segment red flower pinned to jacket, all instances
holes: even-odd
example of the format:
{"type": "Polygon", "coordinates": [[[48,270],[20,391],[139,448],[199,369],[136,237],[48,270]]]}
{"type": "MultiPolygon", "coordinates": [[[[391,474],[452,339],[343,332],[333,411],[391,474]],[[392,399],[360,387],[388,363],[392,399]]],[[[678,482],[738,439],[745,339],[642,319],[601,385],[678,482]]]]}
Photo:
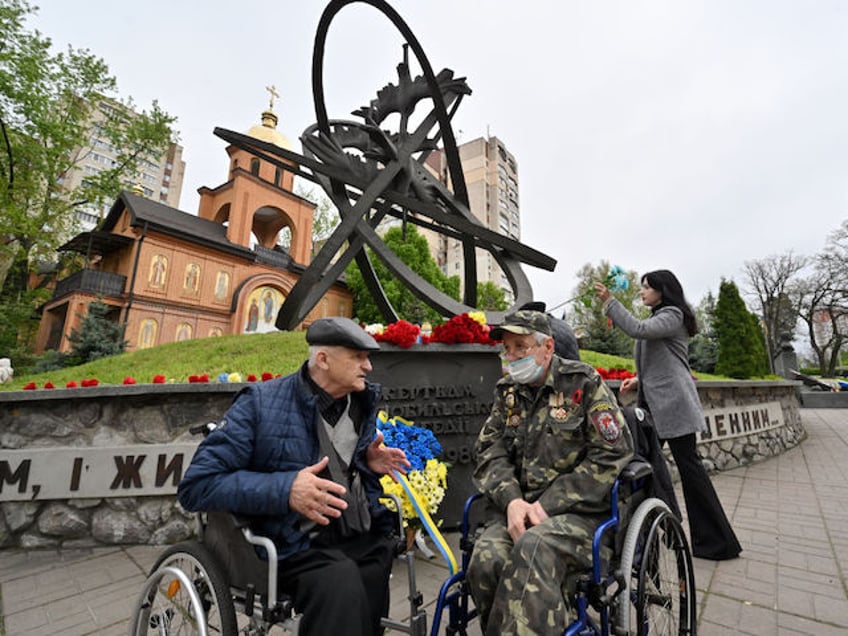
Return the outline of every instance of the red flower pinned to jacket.
{"type": "Polygon", "coordinates": [[[163,374],[158,374],[153,376],[152,383],[157,384],[162,384],[166,382],[166,378],[163,374]]]}
{"type": "Polygon", "coordinates": [[[575,404],[580,404],[582,401],[582,392],[580,389],[576,389],[573,393],[571,397],[572,402],[575,404]]]}
{"type": "Polygon", "coordinates": [[[136,381],[134,377],[128,376],[123,379],[123,384],[126,385],[135,385],[136,381]]]}
{"type": "Polygon", "coordinates": [[[36,390],[37,386],[35,382],[28,382],[23,388],[23,390],[36,390]]]}

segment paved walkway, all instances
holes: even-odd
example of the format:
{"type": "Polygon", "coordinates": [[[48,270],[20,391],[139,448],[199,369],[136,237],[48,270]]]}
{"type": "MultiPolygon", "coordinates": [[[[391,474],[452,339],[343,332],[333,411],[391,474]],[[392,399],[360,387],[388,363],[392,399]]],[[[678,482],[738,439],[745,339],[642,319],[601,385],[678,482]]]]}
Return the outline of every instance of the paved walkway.
{"type": "MultiPolygon", "coordinates": [[[[836,409],[802,409],[802,417],[809,437],[803,444],[777,458],[715,476],[714,483],[744,547],[741,559],[716,563],[696,559],[696,578],[699,595],[699,624],[701,636],[736,635],[848,635],[848,417],[848,411],[836,409]]],[[[162,547],[136,546],[74,550],[0,551],[0,616],[6,636],[41,635],[126,634],[128,618],[148,569],[161,551],[162,547]]],[[[421,559],[416,565],[416,579],[430,611],[447,570],[441,563],[421,559]]],[[[397,566],[392,585],[393,595],[392,618],[405,618],[407,585],[404,569],[397,566]]]]}

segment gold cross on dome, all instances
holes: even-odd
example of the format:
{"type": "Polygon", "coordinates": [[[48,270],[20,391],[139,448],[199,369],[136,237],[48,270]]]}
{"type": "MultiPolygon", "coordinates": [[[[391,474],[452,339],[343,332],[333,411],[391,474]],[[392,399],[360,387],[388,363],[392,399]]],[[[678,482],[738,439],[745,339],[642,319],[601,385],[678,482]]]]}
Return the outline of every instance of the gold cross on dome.
{"type": "Polygon", "coordinates": [[[269,109],[273,110],[274,104],[274,99],[281,97],[277,91],[275,86],[272,85],[265,88],[270,93],[270,102],[269,109]]]}

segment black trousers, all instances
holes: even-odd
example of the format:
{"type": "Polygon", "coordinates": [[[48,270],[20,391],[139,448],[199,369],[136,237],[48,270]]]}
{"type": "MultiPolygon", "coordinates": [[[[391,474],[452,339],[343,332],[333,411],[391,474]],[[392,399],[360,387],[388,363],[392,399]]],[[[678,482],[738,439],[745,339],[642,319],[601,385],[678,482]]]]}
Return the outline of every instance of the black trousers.
{"type": "Polygon", "coordinates": [[[693,556],[714,560],[737,558],[742,549],[726,515],[709,477],[696,450],[694,433],[682,437],[666,439],[679,471],[689,523],[693,556]]]}
{"type": "Polygon", "coordinates": [[[299,633],[307,636],[344,635],[357,636],[376,636],[382,633],[381,618],[387,614],[389,597],[389,581],[396,540],[368,533],[331,546],[311,548],[288,558],[280,563],[280,588],[293,597],[295,608],[302,613],[299,633]]]}

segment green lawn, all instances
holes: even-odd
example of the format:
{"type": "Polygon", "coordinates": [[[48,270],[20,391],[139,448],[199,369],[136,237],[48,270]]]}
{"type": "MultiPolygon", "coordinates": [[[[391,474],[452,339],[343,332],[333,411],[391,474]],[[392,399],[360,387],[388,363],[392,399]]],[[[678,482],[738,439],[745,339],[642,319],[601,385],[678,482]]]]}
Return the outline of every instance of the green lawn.
{"type": "MultiPolygon", "coordinates": [[[[274,375],[291,373],[298,368],[308,354],[304,331],[248,335],[237,335],[173,343],[102,359],[87,364],[34,375],[17,374],[12,382],[1,386],[2,390],[19,390],[32,381],[40,390],[48,380],[57,388],[64,388],[69,381],[80,383],[82,379],[96,378],[100,384],[121,385],[126,377],[133,377],[139,384],[151,383],[155,375],[164,375],[168,382],[187,382],[190,375],[209,374],[210,381],[215,382],[220,373],[239,373],[244,380],[251,373],[259,378],[265,371],[274,375]]],[[[581,351],[582,359],[594,367],[635,369],[632,359],[586,351],[581,351]]],[[[697,374],[700,379],[727,379],[706,374],[697,374]]]]}

